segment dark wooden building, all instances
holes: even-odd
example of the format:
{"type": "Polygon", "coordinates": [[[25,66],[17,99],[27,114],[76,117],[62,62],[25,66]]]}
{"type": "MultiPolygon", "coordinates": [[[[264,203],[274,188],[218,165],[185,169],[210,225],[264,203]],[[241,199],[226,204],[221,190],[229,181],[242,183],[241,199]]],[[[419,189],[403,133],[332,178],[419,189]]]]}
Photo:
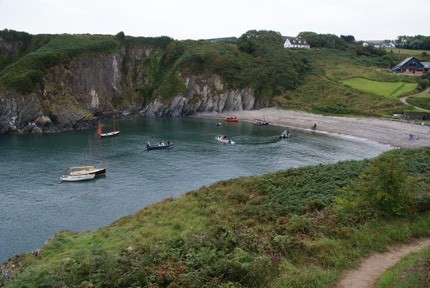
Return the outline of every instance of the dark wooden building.
{"type": "Polygon", "coordinates": [[[392,68],[390,72],[398,73],[402,73],[415,74],[415,73],[419,74],[427,72],[429,68],[427,62],[421,62],[417,59],[414,57],[408,57],[400,63],[392,68]]]}

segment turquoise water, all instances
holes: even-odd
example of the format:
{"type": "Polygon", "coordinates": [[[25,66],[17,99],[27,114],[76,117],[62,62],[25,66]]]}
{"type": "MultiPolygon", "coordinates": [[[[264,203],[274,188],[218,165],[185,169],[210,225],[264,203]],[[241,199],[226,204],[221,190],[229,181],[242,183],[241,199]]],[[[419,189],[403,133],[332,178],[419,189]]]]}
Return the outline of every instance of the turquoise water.
{"type": "MultiPolygon", "coordinates": [[[[0,157],[1,161],[0,182],[0,262],[18,253],[29,252],[40,247],[50,237],[59,230],[67,229],[77,231],[96,228],[106,225],[123,216],[134,213],[145,206],[170,196],[175,197],[187,191],[225,179],[262,173],[299,166],[336,162],[341,160],[371,158],[387,150],[387,146],[356,139],[344,139],[303,131],[291,130],[291,139],[279,140],[278,136],[285,128],[273,126],[255,126],[251,123],[224,123],[220,126],[215,126],[218,120],[187,118],[173,119],[169,118],[153,119],[144,118],[139,120],[119,121],[120,136],[101,140],[96,137],[95,130],[75,131],[43,135],[0,135],[0,157]],[[102,163],[107,169],[106,175],[87,182],[61,183],[59,179],[65,167],[82,164],[89,154],[87,143],[90,138],[106,160],[102,163]],[[168,150],[146,151],[145,147],[147,142],[155,143],[161,140],[173,142],[175,147],[168,150]],[[228,134],[237,144],[233,145],[223,144],[214,139],[219,134],[228,134]]],[[[99,159],[98,154],[94,153],[94,157],[99,159]]]]}

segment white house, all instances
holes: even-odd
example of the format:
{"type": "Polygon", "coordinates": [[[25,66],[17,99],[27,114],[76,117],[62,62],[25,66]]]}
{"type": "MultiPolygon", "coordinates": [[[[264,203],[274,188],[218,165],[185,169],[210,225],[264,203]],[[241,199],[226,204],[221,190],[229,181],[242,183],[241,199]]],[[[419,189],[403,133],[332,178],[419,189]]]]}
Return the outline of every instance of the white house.
{"type": "Polygon", "coordinates": [[[294,37],[286,37],[286,40],[284,44],[284,48],[305,48],[309,49],[310,47],[310,46],[306,41],[306,40],[294,37]]]}
{"type": "Polygon", "coordinates": [[[366,47],[370,45],[374,46],[376,48],[396,48],[396,45],[392,42],[388,41],[370,40],[366,42],[361,43],[363,47],[366,47]]]}

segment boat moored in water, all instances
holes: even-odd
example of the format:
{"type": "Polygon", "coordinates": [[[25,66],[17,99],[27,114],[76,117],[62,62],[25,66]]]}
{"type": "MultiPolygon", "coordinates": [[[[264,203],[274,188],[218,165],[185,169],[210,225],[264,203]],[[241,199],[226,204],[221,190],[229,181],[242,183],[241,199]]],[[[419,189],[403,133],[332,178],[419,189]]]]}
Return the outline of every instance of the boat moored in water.
{"type": "Polygon", "coordinates": [[[286,130],[284,130],[279,137],[281,139],[288,139],[290,136],[290,132],[286,130]]]}
{"type": "Polygon", "coordinates": [[[60,177],[61,181],[72,182],[89,180],[94,179],[96,174],[81,174],[77,175],[65,174],[60,177]]]}
{"type": "Polygon", "coordinates": [[[92,174],[96,175],[105,174],[106,172],[106,168],[102,168],[93,166],[75,166],[69,168],[70,172],[69,174],[73,176],[83,175],[88,174],[92,174]]]}
{"type": "Polygon", "coordinates": [[[232,140],[231,140],[229,136],[225,135],[218,135],[220,136],[216,136],[215,139],[223,143],[228,144],[234,144],[236,143],[232,140]]]}
{"type": "Polygon", "coordinates": [[[101,138],[112,137],[120,134],[120,131],[116,129],[115,120],[115,116],[112,117],[113,125],[113,131],[104,133],[102,133],[102,124],[99,120],[98,124],[97,133],[101,138]]]}
{"type": "Polygon", "coordinates": [[[148,151],[153,150],[166,149],[173,148],[174,144],[168,141],[167,144],[160,142],[159,144],[151,145],[148,141],[146,148],[148,151]]]}

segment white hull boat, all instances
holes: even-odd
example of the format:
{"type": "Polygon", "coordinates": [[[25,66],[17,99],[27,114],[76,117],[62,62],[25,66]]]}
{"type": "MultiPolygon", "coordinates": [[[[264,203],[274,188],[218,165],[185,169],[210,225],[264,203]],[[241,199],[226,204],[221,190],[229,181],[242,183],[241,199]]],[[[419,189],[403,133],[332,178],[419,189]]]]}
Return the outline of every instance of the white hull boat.
{"type": "Polygon", "coordinates": [[[87,174],[73,175],[67,174],[69,175],[63,175],[60,177],[61,181],[75,182],[76,181],[82,181],[94,179],[94,178],[96,174],[87,174]]]}
{"type": "Polygon", "coordinates": [[[106,172],[106,168],[101,168],[93,166],[74,166],[76,167],[71,167],[69,168],[70,172],[69,174],[73,176],[83,175],[90,174],[98,175],[107,173],[106,172]]]}
{"type": "Polygon", "coordinates": [[[216,136],[215,139],[223,143],[228,144],[234,144],[236,143],[227,136],[225,135],[218,135],[220,136],[216,136]]]}
{"type": "Polygon", "coordinates": [[[111,131],[113,132],[103,133],[99,134],[101,138],[102,137],[112,137],[117,135],[121,132],[119,131],[111,131]]]}

